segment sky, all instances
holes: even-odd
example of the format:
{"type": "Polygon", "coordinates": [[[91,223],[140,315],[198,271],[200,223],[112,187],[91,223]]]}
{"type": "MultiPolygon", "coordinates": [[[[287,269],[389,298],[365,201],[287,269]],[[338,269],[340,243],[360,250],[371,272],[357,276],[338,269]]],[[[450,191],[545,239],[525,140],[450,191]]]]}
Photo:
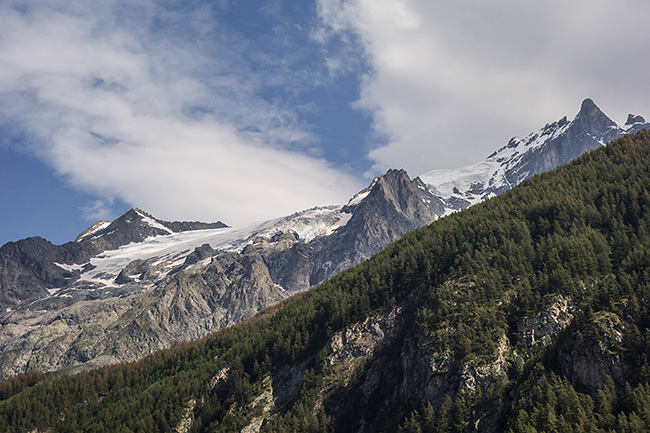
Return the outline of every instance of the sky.
{"type": "Polygon", "coordinates": [[[528,2],[517,0],[348,0],[263,1],[195,0],[4,0],[0,4],[0,244],[38,235],[58,244],[70,241],[98,219],[111,220],[136,206],[163,220],[219,221],[238,226],[285,215],[318,205],[342,204],[389,168],[404,168],[413,177],[433,169],[458,167],[478,162],[516,136],[522,136],[564,116],[572,119],[584,98],[590,98],[616,122],[623,125],[629,112],[650,117],[650,59],[648,55],[650,4],[647,0],[591,0],[528,2]]]}

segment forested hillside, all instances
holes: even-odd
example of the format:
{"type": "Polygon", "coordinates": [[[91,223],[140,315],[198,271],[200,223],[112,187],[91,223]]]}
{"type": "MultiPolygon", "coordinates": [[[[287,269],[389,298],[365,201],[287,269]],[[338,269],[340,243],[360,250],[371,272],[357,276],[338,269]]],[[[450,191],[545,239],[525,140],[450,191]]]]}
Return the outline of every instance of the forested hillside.
{"type": "Polygon", "coordinates": [[[650,133],[643,131],[615,141],[551,172],[531,178],[509,192],[410,233],[368,261],[241,324],[192,343],[183,344],[132,363],[56,377],[27,373],[0,383],[0,431],[104,432],[339,431],[465,432],[470,431],[604,431],[650,431],[650,133]]]}

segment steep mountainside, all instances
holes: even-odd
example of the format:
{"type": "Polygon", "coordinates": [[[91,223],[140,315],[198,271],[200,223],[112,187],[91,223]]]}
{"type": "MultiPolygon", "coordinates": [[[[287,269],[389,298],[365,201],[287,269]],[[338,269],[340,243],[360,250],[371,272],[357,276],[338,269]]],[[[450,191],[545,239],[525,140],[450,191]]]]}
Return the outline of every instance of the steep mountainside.
{"type": "Polygon", "coordinates": [[[111,224],[100,222],[78,237],[77,241],[58,247],[38,238],[8,244],[0,250],[0,258],[4,258],[0,323],[0,377],[32,369],[47,371],[78,365],[94,366],[117,361],[135,359],[181,340],[196,339],[211,331],[242,321],[264,308],[321,282],[344,269],[361,262],[407,232],[430,222],[443,212],[442,204],[417,180],[411,180],[404,171],[391,170],[345,205],[310,209],[287,217],[243,229],[229,228],[221,223],[169,223],[158,220],[138,209],[131,210],[111,224]]]}
{"type": "Polygon", "coordinates": [[[105,251],[115,249],[133,242],[141,242],[150,237],[198,229],[215,229],[228,227],[220,222],[207,224],[195,222],[182,223],[178,222],[167,222],[158,220],[138,209],[132,209],[112,223],[100,221],[79,236],[76,241],[57,246],[39,237],[30,238],[16,242],[10,242],[0,248],[0,311],[8,311],[22,304],[47,297],[55,290],[68,287],[79,279],[82,272],[91,269],[90,259],[105,251]]]}
{"type": "Polygon", "coordinates": [[[411,232],[363,264],[344,272],[312,290],[285,301],[246,322],[134,362],[52,379],[32,372],[0,383],[0,431],[93,431],[280,432],[289,431],[420,432],[646,431],[650,430],[650,358],[650,132],[643,131],[586,154],[573,163],[528,180],[505,194],[411,232]]]}

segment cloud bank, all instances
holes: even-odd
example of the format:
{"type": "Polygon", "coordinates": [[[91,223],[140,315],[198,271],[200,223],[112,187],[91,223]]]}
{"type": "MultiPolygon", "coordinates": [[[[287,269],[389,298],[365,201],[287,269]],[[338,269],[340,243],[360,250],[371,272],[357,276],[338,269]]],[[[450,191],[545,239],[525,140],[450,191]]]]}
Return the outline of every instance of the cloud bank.
{"type": "Polygon", "coordinates": [[[644,0],[616,0],[524,2],[516,0],[439,0],[317,0],[313,3],[266,2],[258,9],[230,1],[140,0],[71,1],[57,0],[6,0],[0,6],[0,144],[18,147],[38,156],[77,189],[95,194],[84,210],[89,218],[110,218],[122,203],[145,209],[160,218],[218,220],[237,225],[284,215],[316,205],[342,203],[369,182],[360,178],[382,174],[387,168],[405,168],[413,176],[437,168],[454,168],[481,160],[515,135],[523,135],[565,115],[573,117],[584,98],[590,97],[615,121],[623,123],[628,112],[650,116],[650,58],[645,54],[650,40],[650,3],[644,0]]]}
{"type": "Polygon", "coordinates": [[[645,53],[650,42],[650,27],[646,25],[650,12],[650,3],[640,0],[621,0],[524,2],[515,0],[472,1],[468,0],[317,0],[322,38],[356,35],[372,63],[373,72],[365,77],[357,107],[372,114],[375,133],[385,141],[369,152],[374,164],[371,173],[381,172],[390,167],[403,167],[414,175],[436,168],[453,168],[481,160],[516,134],[525,134],[565,115],[572,117],[578,110],[583,99],[590,97],[617,122],[624,122],[629,111],[650,116],[650,87],[647,79],[650,75],[650,58],[645,53]]]}
{"type": "Polygon", "coordinates": [[[5,126],[15,133],[2,139],[14,146],[21,146],[49,163],[74,186],[96,194],[101,199],[88,205],[89,215],[106,218],[112,202],[118,200],[143,208],[161,218],[218,220],[234,225],[279,216],[314,205],[343,202],[361,187],[357,179],[317,157],[317,142],[308,125],[302,123],[286,99],[261,97],[272,86],[283,86],[288,93],[306,83],[285,78],[293,65],[290,58],[278,59],[256,47],[221,20],[224,5],[186,5],[143,0],[128,2],[110,0],[99,2],[35,1],[6,1],[0,7],[0,115],[5,126]]]}

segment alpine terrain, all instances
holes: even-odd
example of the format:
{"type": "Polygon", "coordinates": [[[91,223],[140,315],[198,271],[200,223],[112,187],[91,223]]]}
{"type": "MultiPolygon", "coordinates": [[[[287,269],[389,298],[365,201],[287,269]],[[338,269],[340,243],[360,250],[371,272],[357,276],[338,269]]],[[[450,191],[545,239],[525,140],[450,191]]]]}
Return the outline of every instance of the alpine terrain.
{"type": "MultiPolygon", "coordinates": [[[[650,431],[650,133],[646,130],[618,139],[552,171],[534,177],[496,197],[412,231],[365,262],[347,270],[316,287],[273,306],[245,322],[133,362],[57,377],[34,373],[21,374],[0,383],[0,432],[144,431],[208,432],[554,432],[635,432],[650,431]]],[[[191,250],[213,254],[205,270],[194,274],[191,267],[204,261],[202,253],[193,253],[165,283],[143,291],[150,294],[172,286],[178,294],[191,282],[223,278],[227,255],[241,261],[246,248],[259,248],[261,261],[273,262],[274,246],[286,240],[264,238],[237,252],[212,253],[207,247],[191,250]]],[[[123,275],[136,280],[155,272],[144,266],[123,275]]],[[[172,315],[187,303],[157,310],[172,315]]],[[[154,318],[157,306],[144,306],[140,311],[154,318]]],[[[79,271],[79,278],[98,279],[99,275],[79,271]]],[[[95,269],[116,273],[98,261],[95,269]]],[[[134,331],[135,318],[122,331],[134,331]]],[[[359,206],[373,195],[377,183],[359,206]]]]}
{"type": "Polygon", "coordinates": [[[403,170],[390,170],[344,204],[314,208],[248,227],[227,227],[224,223],[174,222],[161,221],[139,209],[132,209],[113,222],[99,221],[73,241],[59,246],[37,237],[6,244],[0,250],[0,378],[29,370],[50,371],[107,364],[138,358],[181,341],[199,338],[213,331],[243,321],[263,309],[318,284],[348,268],[362,262],[408,232],[428,224],[440,217],[501,193],[530,176],[566,162],[617,137],[650,127],[642,117],[630,115],[624,127],[619,127],[596,107],[592,100],[585,100],[573,121],[560,120],[522,138],[515,138],[481,163],[456,170],[434,170],[412,180],[403,170]]]}

